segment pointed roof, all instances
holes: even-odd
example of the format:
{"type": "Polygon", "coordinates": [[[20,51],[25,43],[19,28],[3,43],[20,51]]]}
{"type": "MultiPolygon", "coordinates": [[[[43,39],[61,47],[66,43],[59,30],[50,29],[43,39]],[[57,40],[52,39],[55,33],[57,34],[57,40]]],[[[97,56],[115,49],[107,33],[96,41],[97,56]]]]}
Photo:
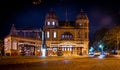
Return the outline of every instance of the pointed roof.
{"type": "Polygon", "coordinates": [[[14,35],[16,29],[14,24],[13,23],[9,34],[10,35],[14,35]]]}
{"type": "Polygon", "coordinates": [[[58,17],[57,17],[55,12],[51,7],[51,9],[46,15],[46,19],[50,19],[50,18],[54,19],[58,19],[58,17]]]}
{"type": "Polygon", "coordinates": [[[82,8],[81,10],[77,17],[75,18],[78,19],[88,19],[87,15],[86,14],[83,10],[82,8]]]}
{"type": "Polygon", "coordinates": [[[66,8],[66,23],[68,20],[68,10],[66,8]]]}

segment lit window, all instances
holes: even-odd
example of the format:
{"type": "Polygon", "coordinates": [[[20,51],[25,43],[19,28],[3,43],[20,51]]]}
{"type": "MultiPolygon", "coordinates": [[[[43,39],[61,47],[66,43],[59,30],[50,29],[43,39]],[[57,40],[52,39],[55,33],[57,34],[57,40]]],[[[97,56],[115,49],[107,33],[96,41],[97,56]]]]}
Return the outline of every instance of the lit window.
{"type": "Polygon", "coordinates": [[[47,38],[49,38],[49,31],[47,31],[47,38]]]}
{"type": "Polygon", "coordinates": [[[69,52],[69,48],[67,48],[68,50],[69,52]]]}
{"type": "Polygon", "coordinates": [[[57,48],[53,48],[53,51],[57,51],[57,48]]]}
{"type": "Polygon", "coordinates": [[[67,38],[67,35],[65,35],[65,38],[67,38]]]}
{"type": "Polygon", "coordinates": [[[55,22],[52,22],[52,25],[55,25],[55,22]]]}
{"type": "Polygon", "coordinates": [[[66,33],[63,33],[61,38],[64,39],[73,39],[73,35],[69,32],[64,32],[66,33]]]}
{"type": "Polygon", "coordinates": [[[9,50],[10,46],[11,45],[9,40],[7,39],[5,39],[4,43],[5,41],[5,48],[4,46],[5,51],[8,50],[9,50]]]}
{"type": "Polygon", "coordinates": [[[50,25],[50,22],[48,20],[47,25],[50,25]]]}
{"type": "Polygon", "coordinates": [[[64,51],[64,48],[62,48],[62,51],[64,51]]]}
{"type": "Polygon", "coordinates": [[[56,32],[54,32],[53,36],[54,34],[54,38],[56,38],[56,32]]]}
{"type": "Polygon", "coordinates": [[[66,47],[65,50],[66,52],[66,47]]]}
{"type": "Polygon", "coordinates": [[[17,50],[17,41],[13,41],[13,49],[16,50],[17,50]]]}
{"type": "Polygon", "coordinates": [[[62,35],[62,38],[64,38],[64,35],[62,35]]]}

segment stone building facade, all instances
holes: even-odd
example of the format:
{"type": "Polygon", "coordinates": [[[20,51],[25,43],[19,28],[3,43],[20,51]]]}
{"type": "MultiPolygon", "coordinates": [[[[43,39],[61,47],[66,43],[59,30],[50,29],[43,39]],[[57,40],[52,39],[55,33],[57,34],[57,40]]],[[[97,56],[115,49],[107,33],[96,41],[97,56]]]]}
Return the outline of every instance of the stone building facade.
{"type": "Polygon", "coordinates": [[[17,55],[32,55],[41,56],[42,54],[42,50],[44,44],[45,46],[46,56],[55,56],[59,55],[66,56],[83,55],[88,55],[89,35],[89,20],[86,14],[82,9],[79,14],[76,16],[75,21],[70,21],[66,19],[65,21],[60,21],[53,10],[51,10],[46,14],[45,19],[45,23],[42,29],[35,29],[28,30],[30,29],[24,30],[25,29],[21,30],[16,29],[14,25],[12,27],[9,35],[4,38],[4,50],[6,55],[16,56],[17,55]],[[44,35],[44,39],[43,37],[44,35]]]}

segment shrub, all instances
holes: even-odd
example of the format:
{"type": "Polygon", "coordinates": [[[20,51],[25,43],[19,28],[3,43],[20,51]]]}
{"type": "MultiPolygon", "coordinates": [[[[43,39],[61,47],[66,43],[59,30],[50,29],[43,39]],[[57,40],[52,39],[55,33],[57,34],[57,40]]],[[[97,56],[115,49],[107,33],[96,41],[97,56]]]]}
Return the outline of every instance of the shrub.
{"type": "Polygon", "coordinates": [[[10,53],[6,53],[6,56],[10,56],[10,53]]]}

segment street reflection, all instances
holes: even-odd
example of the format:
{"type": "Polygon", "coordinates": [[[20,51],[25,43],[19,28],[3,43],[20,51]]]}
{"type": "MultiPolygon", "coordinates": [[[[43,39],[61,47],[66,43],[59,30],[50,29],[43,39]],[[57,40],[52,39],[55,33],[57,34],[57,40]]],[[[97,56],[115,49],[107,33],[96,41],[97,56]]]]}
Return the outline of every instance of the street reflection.
{"type": "Polygon", "coordinates": [[[49,63],[47,62],[42,62],[42,64],[46,65],[47,64],[49,63]]]}
{"type": "Polygon", "coordinates": [[[70,60],[63,60],[63,62],[67,64],[70,63],[70,60]]]}

